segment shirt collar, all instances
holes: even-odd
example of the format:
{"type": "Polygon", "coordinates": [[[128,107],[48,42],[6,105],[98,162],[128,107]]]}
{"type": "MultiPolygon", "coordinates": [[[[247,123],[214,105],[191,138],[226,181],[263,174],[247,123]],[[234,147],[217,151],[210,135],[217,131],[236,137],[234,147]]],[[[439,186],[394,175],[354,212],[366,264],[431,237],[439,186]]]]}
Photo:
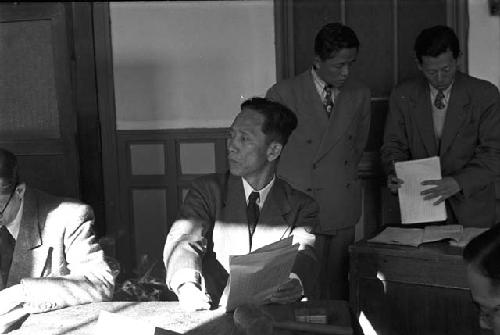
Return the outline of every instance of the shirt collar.
{"type": "Polygon", "coordinates": [[[275,175],[274,174],[271,180],[265,187],[258,191],[253,189],[251,185],[242,177],[243,187],[244,187],[245,197],[247,203],[248,205],[248,199],[249,195],[253,192],[258,192],[259,194],[258,204],[260,209],[262,209],[264,203],[274,183],[275,179],[275,175]]]}
{"type": "Polygon", "coordinates": [[[22,199],[21,202],[19,209],[13,221],[5,225],[5,226],[16,241],[19,233],[23,210],[24,204],[24,199],[22,199]]]}
{"type": "MultiPolygon", "coordinates": [[[[452,85],[453,87],[453,82],[444,90],[441,91],[443,92],[445,101],[448,101],[451,93],[452,85]]],[[[430,89],[430,93],[432,101],[433,101],[438,93],[438,89],[429,84],[430,89]]]]}

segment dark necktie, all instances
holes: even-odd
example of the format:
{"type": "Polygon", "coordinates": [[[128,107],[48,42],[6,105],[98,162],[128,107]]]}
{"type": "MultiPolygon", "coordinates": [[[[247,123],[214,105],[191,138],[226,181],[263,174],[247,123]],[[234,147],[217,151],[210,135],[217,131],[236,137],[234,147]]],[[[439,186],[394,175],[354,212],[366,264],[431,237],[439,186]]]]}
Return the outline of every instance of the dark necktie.
{"type": "Polygon", "coordinates": [[[249,236],[249,249],[251,252],[252,248],[252,238],[255,231],[256,227],[259,217],[259,207],[257,203],[257,201],[259,198],[259,193],[257,192],[252,192],[248,198],[247,213],[248,228],[249,236]]]}
{"type": "Polygon", "coordinates": [[[331,85],[327,85],[324,89],[326,93],[324,105],[325,110],[328,117],[330,117],[333,110],[334,104],[333,100],[332,102],[333,86],[331,85]]]}
{"type": "Polygon", "coordinates": [[[9,272],[12,260],[15,244],[15,240],[5,226],[1,226],[0,229],[0,269],[4,285],[6,285],[9,272]]]}
{"type": "Polygon", "coordinates": [[[445,98],[444,94],[442,90],[438,90],[438,92],[435,98],[434,102],[434,106],[438,109],[440,110],[445,108],[445,104],[444,99],[445,98]]]}

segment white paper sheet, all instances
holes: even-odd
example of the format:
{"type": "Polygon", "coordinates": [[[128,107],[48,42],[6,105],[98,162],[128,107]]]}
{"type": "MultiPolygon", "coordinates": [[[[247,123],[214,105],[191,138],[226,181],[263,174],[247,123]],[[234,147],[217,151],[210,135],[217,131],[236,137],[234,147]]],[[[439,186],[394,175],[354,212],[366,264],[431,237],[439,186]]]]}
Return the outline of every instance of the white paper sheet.
{"type": "Polygon", "coordinates": [[[438,205],[432,205],[437,199],[428,200],[424,201],[421,191],[435,186],[429,185],[420,185],[423,180],[437,180],[441,179],[441,173],[439,157],[436,156],[428,158],[395,163],[395,169],[397,177],[404,181],[398,192],[402,223],[405,224],[429,222],[446,220],[446,216],[445,203],[443,202],[438,205]]]}
{"type": "Polygon", "coordinates": [[[297,244],[292,245],[292,236],[254,251],[248,255],[230,256],[230,268],[229,291],[226,306],[226,311],[231,311],[243,304],[253,304],[260,305],[266,303],[275,290],[288,279],[297,254],[299,245],[297,244]]]}

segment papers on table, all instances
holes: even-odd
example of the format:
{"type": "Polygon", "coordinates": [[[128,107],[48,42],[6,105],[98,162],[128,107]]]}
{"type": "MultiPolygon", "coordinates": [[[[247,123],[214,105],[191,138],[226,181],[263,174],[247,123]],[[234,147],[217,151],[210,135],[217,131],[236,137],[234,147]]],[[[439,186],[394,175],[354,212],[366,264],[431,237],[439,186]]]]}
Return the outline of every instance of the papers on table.
{"type": "Polygon", "coordinates": [[[178,333],[158,327],[156,327],[147,322],[128,316],[121,315],[103,310],[101,310],[98,319],[94,334],[99,335],[118,334],[123,335],[134,335],[138,334],[147,335],[178,335],[178,333]]]}
{"type": "Polygon", "coordinates": [[[446,220],[446,216],[445,203],[443,202],[438,205],[433,204],[437,199],[423,201],[423,196],[420,194],[423,190],[434,187],[433,185],[420,185],[423,180],[441,180],[441,171],[439,157],[435,156],[430,158],[398,162],[395,163],[395,169],[397,177],[404,181],[398,191],[399,202],[401,213],[401,219],[403,224],[430,222],[446,220]]]}
{"type": "Polygon", "coordinates": [[[260,305],[266,303],[278,287],[288,279],[298,251],[299,244],[292,245],[293,235],[287,238],[258,249],[247,255],[230,256],[230,267],[229,292],[227,297],[226,310],[231,311],[237,307],[244,304],[253,304],[260,305]]]}
{"type": "Polygon", "coordinates": [[[469,227],[464,228],[462,225],[440,225],[438,226],[428,226],[424,228],[410,228],[388,227],[376,236],[368,241],[372,242],[390,244],[407,245],[417,247],[424,243],[433,242],[443,240],[450,240],[448,244],[460,247],[465,247],[468,242],[481,233],[487,230],[487,228],[469,227]]]}

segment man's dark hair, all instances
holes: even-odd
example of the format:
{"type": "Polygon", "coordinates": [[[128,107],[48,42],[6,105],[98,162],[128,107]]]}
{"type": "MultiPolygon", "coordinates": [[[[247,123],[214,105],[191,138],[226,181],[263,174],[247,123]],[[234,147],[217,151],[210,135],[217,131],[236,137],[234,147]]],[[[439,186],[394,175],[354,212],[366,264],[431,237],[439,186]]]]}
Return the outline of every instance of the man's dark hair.
{"type": "Polygon", "coordinates": [[[284,146],[287,142],[290,135],[297,126],[298,121],[296,115],[287,107],[280,103],[272,101],[265,98],[255,97],[244,101],[241,105],[241,110],[246,109],[251,109],[259,113],[264,116],[264,122],[262,127],[262,131],[266,136],[268,142],[276,141],[284,146]]]}
{"type": "Polygon", "coordinates": [[[4,149],[0,148],[0,194],[10,194],[14,189],[17,185],[19,181],[17,160],[14,154],[4,149]]]}
{"type": "Polygon", "coordinates": [[[463,257],[466,263],[473,265],[477,268],[482,275],[491,279],[495,287],[500,287],[500,223],[495,225],[491,228],[473,239],[468,243],[463,252],[463,257]]]}
{"type": "Polygon", "coordinates": [[[414,49],[416,57],[421,64],[422,62],[422,57],[425,56],[436,57],[443,53],[447,52],[448,50],[452,52],[454,58],[457,59],[460,53],[459,41],[454,31],[450,27],[438,25],[422,30],[416,39],[414,49]]]}
{"type": "Polygon", "coordinates": [[[354,31],[350,28],[340,23],[329,23],[322,27],[320,31],[317,34],[315,39],[314,48],[315,54],[323,61],[328,59],[334,57],[336,53],[342,49],[349,48],[354,48],[359,49],[359,41],[354,31]]]}

